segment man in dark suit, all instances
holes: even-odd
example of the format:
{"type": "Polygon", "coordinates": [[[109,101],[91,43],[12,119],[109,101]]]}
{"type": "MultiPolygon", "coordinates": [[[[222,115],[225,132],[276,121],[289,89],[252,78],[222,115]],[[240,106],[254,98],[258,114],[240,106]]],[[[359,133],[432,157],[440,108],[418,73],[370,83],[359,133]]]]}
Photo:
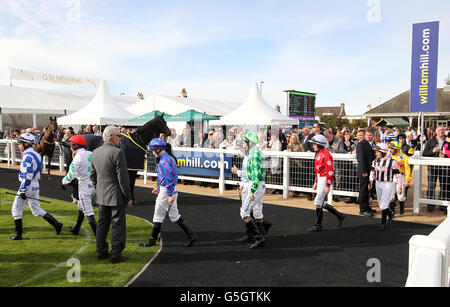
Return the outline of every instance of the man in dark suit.
{"type": "Polygon", "coordinates": [[[90,178],[96,189],[96,202],[99,206],[99,218],[96,238],[97,244],[97,256],[99,260],[111,257],[111,263],[117,263],[126,261],[130,258],[121,255],[126,243],[126,206],[132,204],[130,185],[126,162],[124,152],[118,148],[120,137],[120,130],[114,126],[108,126],[103,133],[103,139],[105,143],[94,151],[92,157],[92,168],[90,178]],[[112,223],[111,253],[107,253],[109,248],[106,239],[112,223]]]}
{"type": "Polygon", "coordinates": [[[375,158],[375,153],[369,140],[373,139],[374,131],[370,129],[359,131],[358,134],[364,132],[365,139],[359,142],[356,147],[356,152],[358,164],[357,171],[360,181],[359,201],[360,211],[360,215],[369,216],[373,216],[373,212],[370,206],[369,201],[369,184],[370,182],[369,177],[372,166],[372,163],[375,158]]]}

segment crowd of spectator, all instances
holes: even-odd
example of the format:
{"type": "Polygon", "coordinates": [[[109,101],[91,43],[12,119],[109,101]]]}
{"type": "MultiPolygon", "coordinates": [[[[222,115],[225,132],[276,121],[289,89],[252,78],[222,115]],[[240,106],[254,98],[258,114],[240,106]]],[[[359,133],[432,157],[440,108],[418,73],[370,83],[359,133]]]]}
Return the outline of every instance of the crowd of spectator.
{"type": "MultiPolygon", "coordinates": [[[[335,154],[351,154],[356,155],[358,150],[358,144],[367,139],[366,129],[344,127],[324,128],[318,122],[304,128],[284,129],[261,129],[257,132],[259,141],[257,145],[260,150],[283,152],[313,152],[310,141],[315,134],[322,134],[327,138],[328,142],[326,149],[335,154]]],[[[423,155],[429,157],[446,158],[450,157],[450,130],[440,126],[436,128],[426,128],[423,134],[412,127],[405,128],[393,127],[377,127],[370,130],[371,144],[372,148],[378,143],[388,143],[394,140],[398,140],[402,146],[401,151],[409,157],[419,150],[421,145],[421,138],[424,147],[423,155]]],[[[173,147],[188,147],[214,149],[226,149],[237,150],[245,130],[238,127],[213,127],[207,131],[197,131],[187,128],[183,129],[182,134],[177,134],[176,129],[171,129],[172,135],[166,139],[173,147]]],[[[69,144],[65,142],[74,134],[93,134],[101,137],[102,133],[97,125],[88,125],[83,129],[76,132],[71,127],[58,129],[56,133],[56,141],[61,145],[68,160],[71,154],[69,144]]],[[[427,196],[434,199],[437,180],[443,188],[450,192],[450,186],[446,169],[441,167],[429,167],[427,196]]],[[[358,175],[348,172],[356,172],[355,166],[347,165],[344,162],[337,166],[335,171],[336,183],[336,189],[341,188],[347,191],[350,187],[349,178],[358,175]]],[[[44,131],[34,128],[26,129],[11,129],[4,132],[0,131],[0,139],[16,139],[22,133],[27,132],[35,135],[38,140],[44,131]]],[[[282,159],[270,157],[267,165],[268,173],[275,181],[282,179],[282,159]]],[[[304,181],[308,179],[306,173],[313,173],[312,166],[298,165],[294,163],[290,170],[292,174],[305,173],[304,181]]],[[[361,186],[364,195],[363,200],[359,199],[361,210],[368,207],[360,202],[366,202],[366,188],[361,186]]],[[[120,126],[119,127],[121,133],[133,133],[132,129],[120,126]]],[[[357,199],[353,197],[345,202],[349,203],[356,203],[357,199]]],[[[449,195],[446,191],[442,196],[447,200],[449,195]]],[[[360,179],[365,182],[361,172],[360,179]]],[[[312,195],[308,194],[308,198],[312,200],[312,195]]],[[[281,191],[275,191],[272,193],[281,193],[281,191]]],[[[292,180],[298,180],[291,176],[292,180]]],[[[430,210],[434,207],[429,205],[430,210]]],[[[339,200],[336,196],[335,201],[339,200]]]]}

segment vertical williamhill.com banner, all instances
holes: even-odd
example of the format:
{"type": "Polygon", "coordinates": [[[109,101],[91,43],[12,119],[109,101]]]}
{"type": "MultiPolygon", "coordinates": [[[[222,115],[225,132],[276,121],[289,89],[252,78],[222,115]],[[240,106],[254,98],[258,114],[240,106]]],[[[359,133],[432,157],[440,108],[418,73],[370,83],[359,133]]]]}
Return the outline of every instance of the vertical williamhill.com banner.
{"type": "Polygon", "coordinates": [[[439,21],[434,22],[413,24],[412,51],[412,64],[411,87],[411,95],[410,99],[411,103],[410,112],[432,112],[436,111],[437,104],[436,100],[437,90],[438,49],[439,41],[439,21]]]}

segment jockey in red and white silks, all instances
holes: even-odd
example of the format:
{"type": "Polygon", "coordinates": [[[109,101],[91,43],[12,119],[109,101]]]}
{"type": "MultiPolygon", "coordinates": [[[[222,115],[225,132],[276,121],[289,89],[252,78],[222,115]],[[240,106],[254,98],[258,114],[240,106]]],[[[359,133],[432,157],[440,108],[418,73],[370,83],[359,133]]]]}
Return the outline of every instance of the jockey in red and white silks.
{"type": "Polygon", "coordinates": [[[83,212],[86,217],[94,215],[94,211],[92,205],[92,199],[94,195],[95,191],[94,187],[90,178],[91,163],[92,157],[92,152],[88,151],[83,148],[81,148],[76,150],[75,156],[69,168],[67,175],[63,179],[61,184],[66,185],[76,178],[78,179],[79,191],[79,195],[78,210],[83,212]]]}

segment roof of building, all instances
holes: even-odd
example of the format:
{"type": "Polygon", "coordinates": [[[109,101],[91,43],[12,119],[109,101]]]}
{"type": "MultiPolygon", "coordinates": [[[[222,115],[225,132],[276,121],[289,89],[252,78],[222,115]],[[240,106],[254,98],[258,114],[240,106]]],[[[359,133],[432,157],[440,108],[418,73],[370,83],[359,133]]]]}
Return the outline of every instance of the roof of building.
{"type": "MultiPolygon", "coordinates": [[[[377,107],[365,113],[366,115],[375,114],[405,114],[410,113],[410,92],[409,90],[389,100],[377,107]]],[[[450,91],[444,91],[442,87],[437,90],[437,108],[436,112],[441,113],[446,112],[450,112],[450,91]]]]}
{"type": "Polygon", "coordinates": [[[335,115],[339,116],[344,117],[346,116],[345,107],[343,108],[340,106],[336,106],[338,107],[316,107],[315,114],[317,116],[331,115],[335,115]]]}

